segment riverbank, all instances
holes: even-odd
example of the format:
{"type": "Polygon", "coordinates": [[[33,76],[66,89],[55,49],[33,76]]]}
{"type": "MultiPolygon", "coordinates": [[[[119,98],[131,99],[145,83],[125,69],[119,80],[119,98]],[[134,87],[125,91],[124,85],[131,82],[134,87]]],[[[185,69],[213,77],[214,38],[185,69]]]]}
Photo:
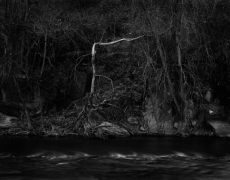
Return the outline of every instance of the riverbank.
{"type": "Polygon", "coordinates": [[[158,132],[151,131],[150,127],[147,127],[143,120],[144,119],[130,118],[125,121],[114,121],[112,122],[107,119],[101,118],[98,117],[90,120],[84,117],[80,118],[72,115],[67,117],[63,114],[56,114],[48,116],[31,118],[31,123],[33,128],[29,130],[27,127],[26,121],[5,115],[1,113],[0,126],[0,136],[6,136],[4,135],[15,136],[21,135],[28,136],[41,136],[48,137],[46,136],[54,137],[77,136],[81,137],[94,138],[106,139],[111,138],[120,138],[138,136],[164,136],[191,137],[195,136],[222,137],[230,137],[230,129],[229,122],[225,119],[226,120],[215,119],[215,116],[206,117],[206,121],[194,124],[190,132],[182,131],[178,133],[178,126],[181,126],[183,129],[183,123],[179,124],[173,124],[170,127],[167,123],[162,126],[158,132]]]}

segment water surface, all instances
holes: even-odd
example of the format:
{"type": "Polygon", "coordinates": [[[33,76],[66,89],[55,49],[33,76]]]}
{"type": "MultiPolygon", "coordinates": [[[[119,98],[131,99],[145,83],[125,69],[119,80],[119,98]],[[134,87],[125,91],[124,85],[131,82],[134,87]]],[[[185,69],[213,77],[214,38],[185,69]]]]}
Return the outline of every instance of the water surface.
{"type": "Polygon", "coordinates": [[[152,137],[130,138],[104,140],[72,138],[73,137],[63,138],[50,138],[28,137],[0,137],[0,180],[46,180],[50,179],[87,180],[95,180],[104,179],[115,180],[128,179],[132,180],[147,179],[155,179],[159,180],[164,179],[174,180],[195,179],[199,180],[214,179],[229,179],[230,175],[230,139],[214,138],[176,138],[168,137],[160,138],[152,137]]]}

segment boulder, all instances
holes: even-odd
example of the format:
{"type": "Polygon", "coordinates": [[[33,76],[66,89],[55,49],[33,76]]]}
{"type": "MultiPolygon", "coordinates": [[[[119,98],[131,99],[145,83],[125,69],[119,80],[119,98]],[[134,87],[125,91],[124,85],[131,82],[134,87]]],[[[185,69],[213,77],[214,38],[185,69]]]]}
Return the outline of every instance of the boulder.
{"type": "Polygon", "coordinates": [[[214,129],[217,135],[221,137],[230,137],[230,126],[229,122],[222,120],[208,120],[208,122],[214,129]]]}
{"type": "Polygon", "coordinates": [[[17,119],[14,117],[8,116],[1,113],[0,114],[0,128],[7,128],[13,126],[12,118],[13,119],[17,119]]]}
{"type": "Polygon", "coordinates": [[[109,122],[105,122],[101,123],[98,127],[97,125],[97,132],[96,134],[100,136],[107,135],[105,136],[120,137],[126,137],[130,136],[130,133],[125,129],[115,124],[113,124],[109,122]]]}
{"type": "Polygon", "coordinates": [[[132,117],[132,116],[127,119],[127,120],[129,124],[134,125],[139,125],[138,119],[136,117],[132,117]]]}
{"type": "Polygon", "coordinates": [[[147,130],[142,126],[141,127],[140,125],[139,130],[143,132],[147,130]]]}

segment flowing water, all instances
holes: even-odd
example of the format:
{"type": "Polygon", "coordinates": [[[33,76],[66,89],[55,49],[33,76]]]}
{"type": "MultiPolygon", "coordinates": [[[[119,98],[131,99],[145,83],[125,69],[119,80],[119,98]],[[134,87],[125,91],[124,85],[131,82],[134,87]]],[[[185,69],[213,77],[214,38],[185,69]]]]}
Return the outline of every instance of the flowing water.
{"type": "Polygon", "coordinates": [[[230,139],[194,137],[195,138],[177,138],[167,137],[163,138],[149,137],[103,140],[72,138],[73,137],[63,138],[49,138],[27,137],[0,137],[0,180],[48,180],[52,179],[57,180],[122,180],[143,180],[147,179],[156,180],[215,180],[223,179],[226,180],[230,179],[230,139]]]}

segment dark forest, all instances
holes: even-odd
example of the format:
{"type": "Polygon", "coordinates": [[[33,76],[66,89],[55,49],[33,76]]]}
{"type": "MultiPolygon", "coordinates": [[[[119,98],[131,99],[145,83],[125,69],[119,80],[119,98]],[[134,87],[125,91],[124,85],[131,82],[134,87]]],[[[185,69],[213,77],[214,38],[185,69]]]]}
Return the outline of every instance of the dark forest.
{"type": "Polygon", "coordinates": [[[0,134],[21,135],[63,136],[70,135],[105,138],[110,137],[122,137],[138,135],[179,136],[201,135],[216,136],[230,136],[230,130],[230,92],[230,1],[224,0],[123,0],[0,0],[0,111],[1,115],[0,126],[0,134]]]}

